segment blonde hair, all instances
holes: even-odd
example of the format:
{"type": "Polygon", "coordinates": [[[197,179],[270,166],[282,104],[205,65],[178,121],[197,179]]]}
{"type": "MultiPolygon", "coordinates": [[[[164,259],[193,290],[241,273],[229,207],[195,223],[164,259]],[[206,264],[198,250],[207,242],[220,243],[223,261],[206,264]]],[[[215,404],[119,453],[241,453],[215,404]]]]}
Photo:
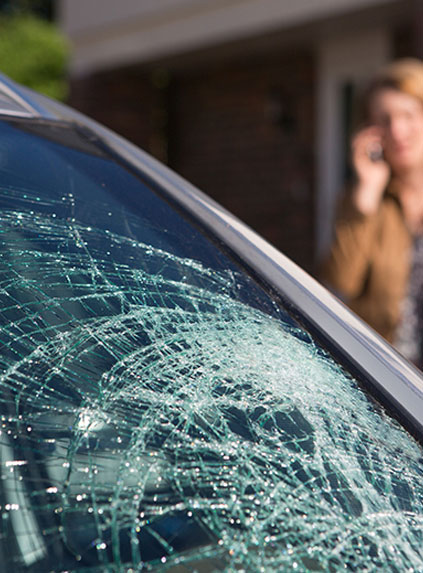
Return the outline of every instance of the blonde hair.
{"type": "Polygon", "coordinates": [[[362,109],[364,119],[369,120],[369,113],[370,103],[375,93],[383,89],[393,89],[401,92],[416,98],[423,104],[423,61],[412,58],[403,58],[392,62],[380,70],[368,87],[364,94],[362,109]]]}

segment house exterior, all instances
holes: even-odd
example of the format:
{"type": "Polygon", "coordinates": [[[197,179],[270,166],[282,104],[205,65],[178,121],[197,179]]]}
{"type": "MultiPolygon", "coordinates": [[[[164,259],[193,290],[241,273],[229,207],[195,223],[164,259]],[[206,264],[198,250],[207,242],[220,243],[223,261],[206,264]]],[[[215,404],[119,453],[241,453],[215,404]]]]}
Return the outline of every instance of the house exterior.
{"type": "Polygon", "coordinates": [[[59,20],[72,45],[72,56],[70,64],[71,104],[106,124],[167,163],[241,218],[302,266],[310,271],[329,245],[338,194],[345,180],[348,137],[355,94],[378,67],[396,56],[423,57],[423,0],[118,0],[59,0],[59,20]]]}

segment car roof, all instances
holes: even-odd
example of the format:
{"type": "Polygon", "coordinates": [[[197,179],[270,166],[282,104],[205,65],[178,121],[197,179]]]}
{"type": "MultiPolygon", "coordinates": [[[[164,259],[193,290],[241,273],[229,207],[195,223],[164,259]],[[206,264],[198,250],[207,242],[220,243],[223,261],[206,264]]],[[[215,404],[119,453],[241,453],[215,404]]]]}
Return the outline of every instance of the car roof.
{"type": "Polygon", "coordinates": [[[0,73],[0,116],[8,117],[62,121],[79,125],[93,132],[110,149],[139,172],[162,187],[164,191],[198,219],[238,255],[263,279],[277,292],[300,310],[302,318],[334,348],[340,351],[358,373],[362,373],[377,392],[400,416],[417,437],[423,440],[423,374],[406,360],[392,347],[314,279],[245,224],[195,187],[142,150],[98,123],[65,105],[48,98],[14,82],[0,73]]]}

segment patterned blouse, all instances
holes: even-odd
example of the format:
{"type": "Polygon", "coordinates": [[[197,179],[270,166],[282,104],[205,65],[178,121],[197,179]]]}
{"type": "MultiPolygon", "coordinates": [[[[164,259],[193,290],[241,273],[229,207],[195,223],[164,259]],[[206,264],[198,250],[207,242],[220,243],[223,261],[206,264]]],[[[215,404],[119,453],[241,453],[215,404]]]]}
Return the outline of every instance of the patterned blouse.
{"type": "Polygon", "coordinates": [[[401,314],[401,319],[397,328],[394,345],[405,357],[421,368],[423,365],[423,235],[415,236],[412,253],[412,262],[408,288],[408,292],[402,303],[401,314]]]}

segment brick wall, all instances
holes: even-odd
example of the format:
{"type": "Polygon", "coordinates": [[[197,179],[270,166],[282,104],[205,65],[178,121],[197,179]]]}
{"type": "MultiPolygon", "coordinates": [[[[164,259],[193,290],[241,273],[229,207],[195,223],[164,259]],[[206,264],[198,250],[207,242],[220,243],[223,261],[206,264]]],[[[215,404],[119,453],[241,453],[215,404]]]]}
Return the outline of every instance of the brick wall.
{"type": "Polygon", "coordinates": [[[246,222],[289,256],[306,268],[311,268],[313,260],[314,210],[313,163],[314,127],[313,104],[313,62],[310,53],[296,53],[289,56],[251,62],[237,62],[231,65],[200,70],[176,78],[171,85],[169,160],[172,167],[246,222]]]}
{"type": "Polygon", "coordinates": [[[122,135],[139,146],[151,152],[155,155],[161,156],[156,144],[158,130],[156,124],[157,110],[160,106],[160,93],[152,82],[150,74],[140,72],[133,69],[129,69],[98,74],[71,81],[70,98],[69,104],[122,135]]]}

